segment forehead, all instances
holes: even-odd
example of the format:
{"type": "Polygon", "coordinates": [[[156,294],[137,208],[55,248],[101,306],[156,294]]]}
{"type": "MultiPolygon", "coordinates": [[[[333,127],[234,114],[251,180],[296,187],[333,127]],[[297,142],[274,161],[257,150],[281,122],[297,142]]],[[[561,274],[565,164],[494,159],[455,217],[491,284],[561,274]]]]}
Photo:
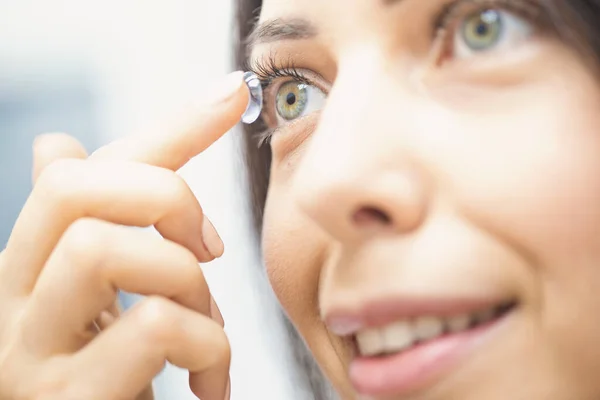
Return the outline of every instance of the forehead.
{"type": "Polygon", "coordinates": [[[355,19],[360,16],[367,16],[381,11],[393,5],[406,2],[425,2],[429,0],[263,0],[260,21],[267,21],[278,18],[303,18],[320,25],[338,24],[351,21],[355,23],[359,21],[355,19]]]}
{"type": "MultiPolygon", "coordinates": [[[[261,21],[266,21],[278,18],[293,17],[301,17],[308,18],[317,8],[317,11],[325,11],[328,7],[328,3],[336,3],[338,0],[267,0],[263,0],[260,18],[261,21]]],[[[348,3],[353,3],[353,1],[349,0],[348,3]]]]}
{"type": "Polygon", "coordinates": [[[310,27],[320,41],[330,47],[339,47],[348,42],[357,43],[373,40],[382,45],[382,39],[394,37],[399,38],[399,30],[406,30],[409,26],[428,22],[422,17],[429,14],[433,9],[450,0],[263,0],[261,12],[258,25],[263,27],[274,21],[281,22],[284,26],[290,19],[310,27]]]}
{"type": "Polygon", "coordinates": [[[336,19],[344,19],[350,14],[356,11],[366,12],[373,11],[384,11],[390,7],[398,8],[398,5],[407,3],[412,5],[419,4],[423,5],[437,0],[263,0],[261,12],[261,20],[265,20],[289,16],[308,16],[317,17],[324,14],[330,19],[333,15],[336,19]]]}
{"type": "MultiPolygon", "coordinates": [[[[295,13],[302,11],[310,12],[316,10],[332,9],[341,12],[348,8],[363,7],[370,8],[385,7],[404,2],[409,2],[412,0],[263,0],[263,8],[262,12],[271,13],[284,13],[288,12],[295,13]]],[[[428,0],[418,0],[425,3],[428,0]]]]}

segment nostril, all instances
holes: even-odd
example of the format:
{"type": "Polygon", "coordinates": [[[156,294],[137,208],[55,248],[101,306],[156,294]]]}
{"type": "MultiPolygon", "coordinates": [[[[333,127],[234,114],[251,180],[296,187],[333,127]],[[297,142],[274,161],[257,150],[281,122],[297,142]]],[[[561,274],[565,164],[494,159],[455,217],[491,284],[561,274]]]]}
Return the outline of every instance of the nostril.
{"type": "Polygon", "coordinates": [[[373,207],[363,207],[354,213],[353,217],[354,223],[360,227],[373,226],[373,225],[386,226],[390,225],[392,221],[391,217],[385,212],[380,209],[373,207]]]}

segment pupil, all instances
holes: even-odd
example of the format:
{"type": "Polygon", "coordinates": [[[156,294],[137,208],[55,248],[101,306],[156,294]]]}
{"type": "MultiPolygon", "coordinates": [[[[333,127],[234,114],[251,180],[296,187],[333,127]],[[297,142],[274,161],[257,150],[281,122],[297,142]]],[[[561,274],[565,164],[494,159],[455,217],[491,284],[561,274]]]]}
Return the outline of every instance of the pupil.
{"type": "Polygon", "coordinates": [[[476,33],[480,36],[485,36],[488,34],[489,30],[487,24],[483,22],[479,23],[476,28],[476,33]]]}
{"type": "Polygon", "coordinates": [[[291,106],[292,105],[296,102],[296,98],[295,94],[291,93],[289,93],[286,98],[286,100],[287,104],[291,106]]]}

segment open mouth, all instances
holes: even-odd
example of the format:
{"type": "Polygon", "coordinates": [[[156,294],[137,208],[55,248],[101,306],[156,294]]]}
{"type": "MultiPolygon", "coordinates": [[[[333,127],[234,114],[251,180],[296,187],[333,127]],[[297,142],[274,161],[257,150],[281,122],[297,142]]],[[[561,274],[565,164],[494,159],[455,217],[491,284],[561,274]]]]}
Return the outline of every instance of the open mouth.
{"type": "Polygon", "coordinates": [[[350,378],[355,389],[361,394],[373,397],[379,396],[404,395],[423,389],[457,366],[460,360],[469,355],[473,350],[478,351],[493,337],[496,330],[518,307],[517,301],[506,301],[493,306],[476,308],[472,311],[438,316],[431,314],[400,319],[381,326],[373,326],[357,331],[354,336],[356,356],[350,367],[350,378]]]}
{"type": "Polygon", "coordinates": [[[447,336],[471,330],[499,319],[516,307],[516,302],[512,301],[503,304],[468,313],[459,314],[452,316],[437,317],[433,316],[425,316],[397,321],[381,327],[361,330],[355,334],[355,338],[358,354],[364,357],[373,357],[390,355],[409,350],[413,347],[447,336]]]}

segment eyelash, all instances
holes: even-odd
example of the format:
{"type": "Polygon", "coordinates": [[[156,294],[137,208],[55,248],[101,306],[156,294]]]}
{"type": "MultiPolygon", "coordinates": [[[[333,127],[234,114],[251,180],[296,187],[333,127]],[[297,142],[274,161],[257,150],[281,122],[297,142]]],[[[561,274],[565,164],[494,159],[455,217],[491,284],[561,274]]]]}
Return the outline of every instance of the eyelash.
{"type": "MultiPolygon", "coordinates": [[[[282,78],[313,86],[315,83],[303,76],[291,58],[282,64],[273,52],[269,55],[257,60],[251,65],[245,65],[246,70],[253,72],[257,75],[261,83],[264,93],[268,93],[268,90],[275,80],[282,78]]],[[[268,128],[261,131],[256,134],[256,138],[258,143],[258,148],[268,143],[273,136],[281,127],[274,128],[268,128]]],[[[263,108],[266,108],[268,103],[271,99],[271,96],[264,95],[263,108]]],[[[264,124],[264,119],[261,114],[261,118],[264,124]]]]}
{"type": "Polygon", "coordinates": [[[279,61],[274,53],[270,53],[267,57],[257,60],[254,65],[249,67],[249,70],[255,73],[259,78],[264,89],[268,88],[277,78],[290,78],[301,83],[312,85],[313,83],[301,74],[296,67],[293,60],[290,58],[285,62],[283,64],[279,61]]]}
{"type": "MultiPolygon", "coordinates": [[[[449,45],[457,23],[466,16],[492,8],[505,10],[516,14],[540,26],[544,16],[544,9],[538,0],[453,0],[444,6],[433,21],[432,26],[432,40],[440,44],[442,51],[437,57],[439,59],[438,64],[443,60],[444,54],[449,45]]],[[[282,64],[273,52],[267,56],[254,61],[253,65],[247,65],[245,69],[255,73],[260,79],[264,92],[279,78],[285,78],[309,85],[315,85],[299,71],[291,57],[282,64]]],[[[265,129],[257,134],[258,146],[268,143],[271,138],[281,127],[265,129]]],[[[266,96],[264,100],[264,106],[266,106],[270,96],[266,96]]]]}

